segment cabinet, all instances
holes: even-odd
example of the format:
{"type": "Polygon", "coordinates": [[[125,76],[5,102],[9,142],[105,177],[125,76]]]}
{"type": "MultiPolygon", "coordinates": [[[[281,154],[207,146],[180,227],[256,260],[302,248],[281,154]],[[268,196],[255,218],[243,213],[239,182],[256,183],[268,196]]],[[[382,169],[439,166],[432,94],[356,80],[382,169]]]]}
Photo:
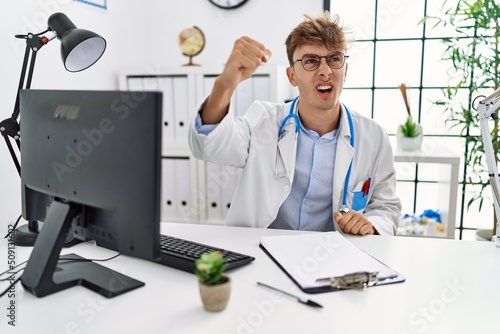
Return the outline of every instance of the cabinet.
{"type": "MultiPolygon", "coordinates": [[[[455,227],[457,207],[458,179],[460,160],[460,156],[445,147],[435,146],[433,145],[427,149],[423,146],[423,150],[413,151],[408,151],[394,150],[394,158],[396,170],[403,168],[403,165],[408,163],[425,164],[436,164],[437,167],[435,173],[437,182],[433,188],[432,198],[435,199],[436,208],[439,208],[441,219],[445,226],[445,231],[432,236],[453,239],[455,235],[455,227]]],[[[404,231],[399,231],[398,235],[405,235],[404,231]]]]}
{"type": "MultiPolygon", "coordinates": [[[[192,156],[188,146],[187,135],[190,122],[196,115],[197,107],[210,92],[216,77],[224,70],[222,66],[204,67],[180,67],[168,69],[159,73],[126,72],[120,75],[119,86],[121,90],[144,91],[161,91],[163,95],[162,162],[162,194],[161,217],[163,221],[222,224],[226,217],[240,172],[237,168],[223,166],[198,160],[192,156]]],[[[232,102],[236,115],[243,114],[254,100],[282,101],[291,97],[292,91],[286,76],[285,67],[268,65],[264,65],[259,67],[252,77],[240,83],[233,96],[232,102]]]]}

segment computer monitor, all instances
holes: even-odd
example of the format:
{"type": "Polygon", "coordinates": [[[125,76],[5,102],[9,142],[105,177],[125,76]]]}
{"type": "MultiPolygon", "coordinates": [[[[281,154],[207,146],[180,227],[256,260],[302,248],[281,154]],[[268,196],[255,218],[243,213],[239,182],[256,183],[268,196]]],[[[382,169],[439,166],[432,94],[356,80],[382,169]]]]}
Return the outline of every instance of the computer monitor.
{"type": "Polygon", "coordinates": [[[83,285],[109,298],[145,284],[72,254],[59,257],[66,235],[69,231],[80,240],[95,240],[97,245],[131,256],[153,261],[160,256],[159,242],[161,175],[161,138],[162,96],[160,92],[41,90],[40,90],[21,90],[20,96],[22,206],[24,219],[41,219],[44,223],[21,279],[22,286],[35,295],[41,297],[74,285],[83,285]]]}

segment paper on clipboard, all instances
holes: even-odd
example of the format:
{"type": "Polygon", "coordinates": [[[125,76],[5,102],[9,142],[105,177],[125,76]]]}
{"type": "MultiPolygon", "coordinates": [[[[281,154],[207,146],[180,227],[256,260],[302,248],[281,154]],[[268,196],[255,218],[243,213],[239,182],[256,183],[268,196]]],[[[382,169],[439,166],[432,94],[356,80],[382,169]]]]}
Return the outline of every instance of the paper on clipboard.
{"type": "Polygon", "coordinates": [[[273,236],[263,236],[260,241],[261,247],[303,291],[311,293],[329,291],[333,290],[328,280],[316,281],[319,279],[342,276],[358,272],[378,272],[376,285],[400,282],[404,281],[404,277],[354,245],[338,232],[334,231],[308,234],[273,236]]]}

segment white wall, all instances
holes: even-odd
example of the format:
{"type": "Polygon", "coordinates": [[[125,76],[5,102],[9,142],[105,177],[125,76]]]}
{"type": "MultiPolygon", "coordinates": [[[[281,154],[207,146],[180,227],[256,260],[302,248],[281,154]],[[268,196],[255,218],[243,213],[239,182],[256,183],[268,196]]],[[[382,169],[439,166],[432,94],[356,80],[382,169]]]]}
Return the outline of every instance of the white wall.
{"type": "MultiPolygon", "coordinates": [[[[55,12],[64,12],[77,27],[95,31],[107,40],[107,51],[95,65],[83,72],[77,73],[66,72],[61,62],[59,54],[60,43],[54,40],[42,48],[38,54],[31,88],[50,89],[118,89],[118,74],[128,70],[149,73],[186,63],[188,59],[182,55],[177,43],[177,36],[183,29],[195,25],[202,29],[207,41],[205,49],[194,61],[203,65],[224,64],[235,39],[243,35],[247,35],[260,41],[274,53],[269,63],[287,65],[284,41],[291,29],[303,19],[302,14],[321,11],[323,0],[250,0],[242,7],[235,10],[221,10],[210,4],[208,0],[184,0],[180,1],[164,0],[107,0],[108,10],[103,10],[70,0],[24,0],[6,2],[0,22],[0,40],[2,47],[0,54],[0,70],[2,74],[0,84],[0,120],[6,119],[12,114],[25,46],[24,40],[14,38],[15,34],[37,33],[46,29],[48,16],[55,12]]],[[[0,232],[6,230],[5,223],[14,221],[21,211],[19,178],[3,140],[0,144],[0,180],[1,190],[0,232]]],[[[104,1],[95,0],[96,4],[104,1]]]]}

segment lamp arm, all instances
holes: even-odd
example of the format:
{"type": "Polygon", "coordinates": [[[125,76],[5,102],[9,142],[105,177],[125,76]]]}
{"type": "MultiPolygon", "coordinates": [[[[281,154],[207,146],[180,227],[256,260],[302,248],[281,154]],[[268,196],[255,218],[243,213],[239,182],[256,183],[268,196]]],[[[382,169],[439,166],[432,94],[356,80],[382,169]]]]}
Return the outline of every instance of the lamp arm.
{"type": "Polygon", "coordinates": [[[492,143],[492,139],[488,122],[490,117],[498,119],[496,111],[500,106],[500,100],[492,103],[489,103],[500,96],[500,89],[478,103],[478,109],[481,134],[484,147],[490,183],[492,190],[494,209],[495,207],[496,223],[496,235],[493,236],[493,240],[498,248],[500,246],[500,180],[500,176],[498,173],[497,165],[492,143]]]}
{"type": "MultiPolygon", "coordinates": [[[[21,170],[19,161],[14,150],[11,142],[9,138],[6,134],[2,132],[2,136],[3,136],[10,154],[17,170],[19,175],[21,175],[21,170]]],[[[1,123],[0,128],[3,128],[4,122],[11,121],[11,119],[8,119],[1,123]]],[[[20,144],[18,140],[15,140],[17,141],[19,147],[20,144]]]]}
{"type": "Polygon", "coordinates": [[[26,39],[26,46],[24,58],[18,87],[17,91],[15,104],[13,113],[11,117],[15,121],[19,116],[19,96],[20,90],[24,88],[29,89],[31,86],[32,77],[33,75],[36,58],[37,53],[40,49],[42,47],[55,37],[55,35],[50,39],[44,36],[39,36],[49,31],[49,29],[37,34],[28,33],[27,35],[15,35],[16,38],[26,39]],[[28,61],[31,55],[30,65],[28,69],[28,61]],[[28,70],[28,76],[25,80],[27,68],[28,70]]]}
{"type": "Polygon", "coordinates": [[[13,161],[20,176],[21,173],[21,166],[13,147],[10,138],[13,138],[17,145],[18,149],[20,148],[20,127],[18,122],[19,112],[20,91],[24,86],[26,89],[30,89],[35,64],[37,51],[51,40],[56,35],[50,39],[42,35],[51,30],[48,29],[37,34],[28,33],[27,35],[16,35],[15,38],[26,39],[26,45],[22,68],[18,85],[14,107],[11,117],[0,122],[0,132],[5,141],[13,161]],[[26,73],[28,74],[26,79],[26,73]]]}
{"type": "Polygon", "coordinates": [[[480,103],[486,104],[490,104],[488,103],[493,100],[497,100],[500,96],[500,87],[493,92],[493,93],[486,97],[481,100],[480,103]]]}

